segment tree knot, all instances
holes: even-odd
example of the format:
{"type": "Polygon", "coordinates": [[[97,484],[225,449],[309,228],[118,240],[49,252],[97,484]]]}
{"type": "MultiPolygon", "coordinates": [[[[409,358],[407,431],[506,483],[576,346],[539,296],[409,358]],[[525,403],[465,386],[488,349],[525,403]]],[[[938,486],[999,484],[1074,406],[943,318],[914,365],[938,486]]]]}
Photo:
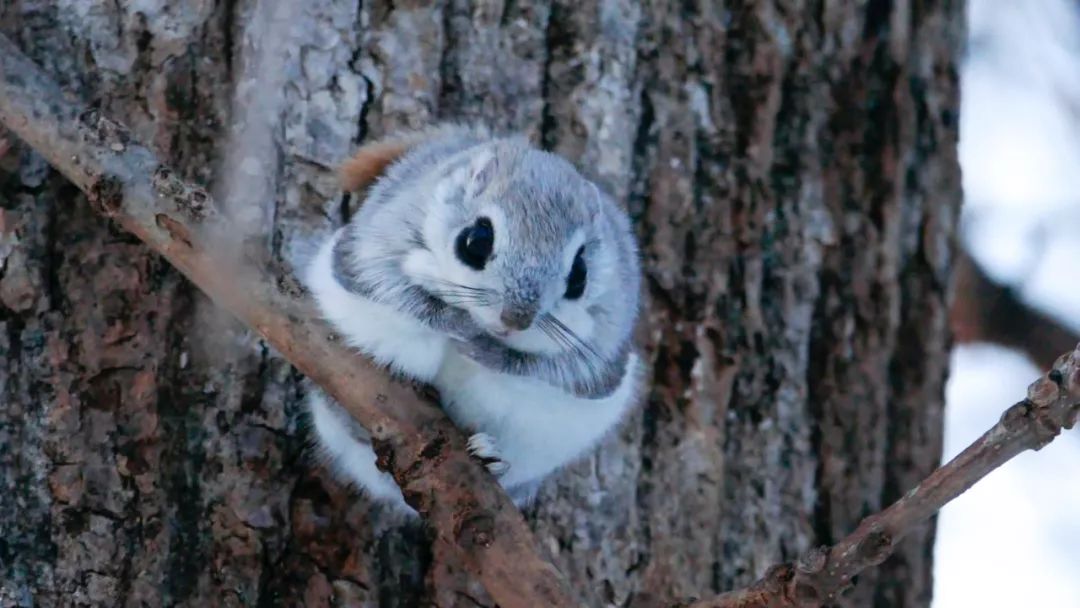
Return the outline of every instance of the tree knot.
{"type": "Polygon", "coordinates": [[[123,201],[123,182],[115,177],[105,175],[98,178],[91,184],[88,190],[88,200],[91,206],[99,213],[107,217],[112,217],[121,209],[123,201]]]}
{"type": "Polygon", "coordinates": [[[491,545],[494,539],[495,531],[495,521],[493,516],[485,511],[477,513],[470,513],[462,519],[455,531],[456,542],[465,547],[486,547],[491,545]]]}
{"type": "Polygon", "coordinates": [[[200,223],[216,212],[213,201],[205,191],[199,188],[189,186],[180,180],[170,168],[160,164],[155,170],[152,177],[152,186],[158,198],[171,200],[177,210],[193,221],[200,223]]]}
{"type": "Polygon", "coordinates": [[[874,565],[880,564],[888,558],[892,551],[893,540],[892,535],[882,530],[873,530],[863,539],[858,544],[857,553],[862,559],[874,565]]]}
{"type": "Polygon", "coordinates": [[[172,218],[165,214],[155,214],[155,222],[158,227],[168,233],[173,241],[181,244],[188,248],[192,248],[191,236],[187,228],[180,222],[172,218]]]}

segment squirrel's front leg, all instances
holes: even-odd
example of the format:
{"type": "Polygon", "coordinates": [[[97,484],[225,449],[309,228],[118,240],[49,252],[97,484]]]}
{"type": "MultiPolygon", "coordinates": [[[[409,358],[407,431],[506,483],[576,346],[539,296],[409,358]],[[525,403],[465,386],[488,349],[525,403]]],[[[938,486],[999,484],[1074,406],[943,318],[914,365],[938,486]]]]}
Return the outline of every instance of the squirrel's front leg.
{"type": "Polygon", "coordinates": [[[532,377],[553,385],[577,397],[588,399],[599,399],[610,396],[619,386],[625,373],[628,350],[622,352],[612,361],[589,357],[579,352],[570,352],[553,355],[545,355],[525,352],[511,348],[488,334],[481,334],[467,340],[455,340],[454,344],[459,353],[489,369],[510,375],[532,377]]]}

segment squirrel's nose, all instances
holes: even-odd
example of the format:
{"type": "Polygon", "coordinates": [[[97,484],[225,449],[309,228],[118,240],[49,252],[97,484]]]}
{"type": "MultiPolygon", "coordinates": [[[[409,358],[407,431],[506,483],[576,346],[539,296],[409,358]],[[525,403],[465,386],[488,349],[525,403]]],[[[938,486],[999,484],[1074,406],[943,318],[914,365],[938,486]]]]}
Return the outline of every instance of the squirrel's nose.
{"type": "Polygon", "coordinates": [[[537,311],[533,308],[507,307],[502,310],[500,317],[501,322],[508,328],[519,331],[527,329],[531,326],[537,311]]]}

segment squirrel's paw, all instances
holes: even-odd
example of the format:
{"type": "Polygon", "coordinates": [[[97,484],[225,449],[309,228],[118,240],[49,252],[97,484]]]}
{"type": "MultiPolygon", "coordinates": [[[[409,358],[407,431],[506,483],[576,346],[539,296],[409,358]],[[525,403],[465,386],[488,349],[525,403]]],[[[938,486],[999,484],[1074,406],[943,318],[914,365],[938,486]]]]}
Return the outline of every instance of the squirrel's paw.
{"type": "Polygon", "coordinates": [[[505,473],[509,468],[510,464],[502,460],[494,438],[486,433],[475,433],[469,439],[467,445],[469,454],[479,459],[494,476],[498,477],[505,473]]]}

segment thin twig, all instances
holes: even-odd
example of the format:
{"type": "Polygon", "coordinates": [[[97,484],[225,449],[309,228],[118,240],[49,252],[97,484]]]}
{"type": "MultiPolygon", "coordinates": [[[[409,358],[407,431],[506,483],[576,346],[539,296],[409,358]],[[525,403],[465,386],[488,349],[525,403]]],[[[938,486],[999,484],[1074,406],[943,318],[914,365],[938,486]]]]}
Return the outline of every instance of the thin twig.
{"type": "Polygon", "coordinates": [[[71,99],[9,40],[0,35],[0,122],[25,141],[84,192],[95,209],[155,249],[217,303],[253,329],[302,372],[318,384],[371,431],[381,467],[393,474],[409,502],[435,530],[438,540],[455,548],[464,567],[481,581],[494,600],[504,607],[571,606],[572,602],[563,578],[541,554],[521,515],[487,471],[467,456],[463,436],[437,407],[411,387],[391,380],[387,375],[334,339],[297,282],[286,275],[274,275],[249,263],[229,263],[227,236],[238,232],[203,190],[186,184],[131,137],[126,129],[71,99]]]}
{"type": "Polygon", "coordinates": [[[804,608],[830,604],[851,585],[852,578],[867,568],[880,564],[889,556],[900,539],[992,471],[1024,451],[1041,449],[1059,435],[1062,429],[1071,429],[1080,417],[1080,344],[1074,351],[1060,356],[1048,374],[1031,384],[1026,398],[1006,410],[999,422],[955,458],[929,475],[923,482],[885,510],[864,519],[855,531],[835,545],[812,550],[797,563],[773,567],[758,581],[748,588],[690,604],[690,608],[804,608]]]}

